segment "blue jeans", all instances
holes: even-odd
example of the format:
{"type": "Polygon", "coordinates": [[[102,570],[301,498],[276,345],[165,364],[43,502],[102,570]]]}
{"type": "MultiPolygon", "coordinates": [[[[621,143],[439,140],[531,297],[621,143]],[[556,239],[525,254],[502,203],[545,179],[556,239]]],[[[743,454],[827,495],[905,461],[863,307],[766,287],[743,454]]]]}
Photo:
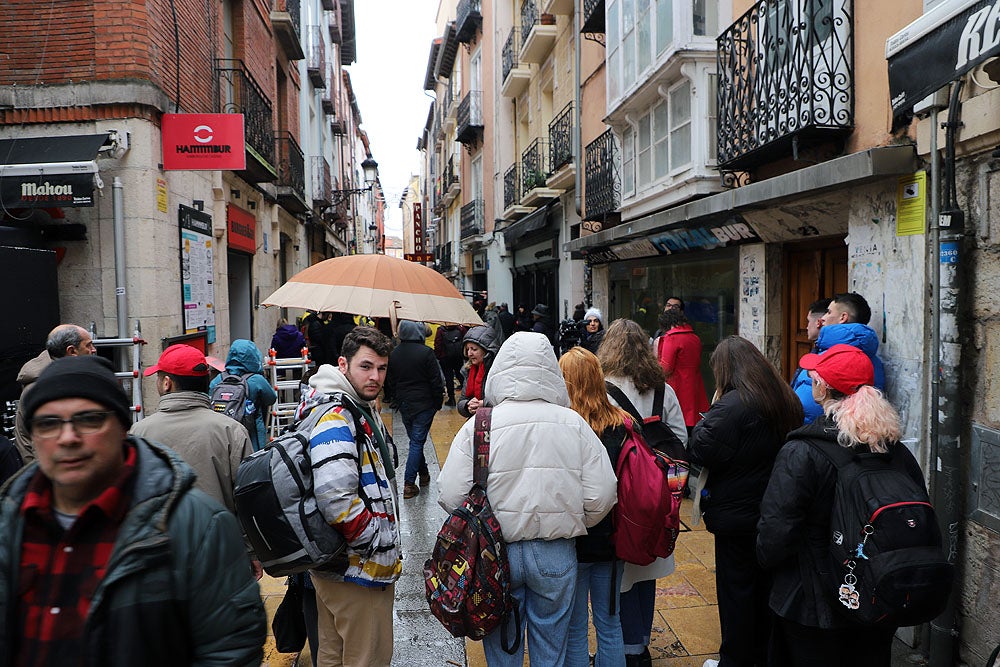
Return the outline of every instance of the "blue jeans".
{"type": "Polygon", "coordinates": [[[577,570],[576,598],[570,623],[567,665],[571,667],[589,667],[588,634],[588,596],[597,639],[597,650],[594,663],[595,667],[620,667],[625,662],[621,623],[619,613],[619,592],[623,568],[621,560],[612,562],[578,563],[577,570]],[[615,612],[611,614],[612,594],[615,612]]]}
{"type": "MultiPolygon", "coordinates": [[[[567,642],[577,574],[575,543],[572,539],[530,540],[506,544],[511,576],[511,591],[519,606],[522,626],[522,634],[527,643],[531,663],[535,665],[552,666],[564,666],[567,655],[567,642]]],[[[499,627],[483,639],[484,649],[488,667],[521,667],[524,663],[524,640],[513,656],[508,654],[501,648],[501,630],[499,627]]]]}
{"type": "Polygon", "coordinates": [[[404,482],[414,484],[419,473],[429,473],[424,453],[424,447],[436,410],[431,409],[411,414],[405,410],[401,410],[402,419],[409,441],[409,446],[404,475],[404,482]]]}
{"type": "Polygon", "coordinates": [[[638,655],[649,644],[654,613],[656,583],[655,579],[645,581],[635,582],[631,589],[620,596],[621,612],[621,623],[626,654],[638,655]]]}

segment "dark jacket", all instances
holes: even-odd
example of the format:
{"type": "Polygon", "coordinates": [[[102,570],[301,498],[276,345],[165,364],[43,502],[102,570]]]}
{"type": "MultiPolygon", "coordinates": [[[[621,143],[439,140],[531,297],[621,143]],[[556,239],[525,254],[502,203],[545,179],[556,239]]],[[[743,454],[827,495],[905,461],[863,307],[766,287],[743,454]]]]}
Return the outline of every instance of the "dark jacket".
{"type": "Polygon", "coordinates": [[[713,404],[704,417],[694,428],[688,447],[692,461],[708,467],[707,495],[703,495],[701,503],[707,529],[716,534],[753,535],[759,518],[759,506],[770,476],[773,463],[785,439],[785,433],[779,433],[755,411],[745,404],[738,391],[729,391],[713,404]]]}
{"type": "Polygon", "coordinates": [[[498,314],[497,316],[500,322],[505,339],[510,337],[514,333],[515,327],[515,316],[506,309],[498,309],[498,314]]]}
{"type": "Polygon", "coordinates": [[[442,405],[444,390],[444,383],[441,370],[434,353],[424,342],[424,324],[410,321],[402,321],[399,325],[399,333],[400,343],[391,351],[384,387],[386,400],[397,405],[400,411],[408,416],[429,410],[439,410],[442,405]]]}
{"type": "MultiPolygon", "coordinates": [[[[247,380],[248,394],[256,409],[256,430],[249,430],[254,451],[260,450],[268,441],[265,431],[265,415],[270,407],[277,401],[277,394],[271,384],[264,376],[260,352],[251,340],[239,339],[232,342],[225,365],[227,373],[239,375],[251,374],[247,380]]],[[[220,374],[210,382],[210,390],[220,383],[225,374],[220,374]]]]}
{"type": "MultiPolygon", "coordinates": [[[[586,534],[576,538],[576,549],[578,562],[590,563],[595,562],[608,562],[616,559],[614,546],[611,540],[613,529],[613,511],[608,514],[596,525],[588,529],[586,534]]],[[[618,460],[627,432],[623,425],[606,429],[600,436],[601,441],[607,451],[612,467],[616,469],[618,460]]]]}
{"type": "Polygon", "coordinates": [[[599,346],[605,334],[605,331],[602,324],[598,331],[590,335],[585,329],[582,331],[580,345],[594,354],[596,354],[599,346]]]}
{"type": "MultiPolygon", "coordinates": [[[[258,666],[263,658],[262,646],[267,632],[265,613],[235,516],[193,487],[194,473],[173,451],[131,436],[129,440],[137,449],[135,485],[130,508],[122,523],[103,579],[93,595],[86,623],[81,664],[91,667],[157,667],[225,665],[258,666]]],[[[0,497],[0,574],[0,667],[11,665],[17,591],[17,575],[23,529],[20,508],[29,482],[39,467],[33,463],[12,479],[0,497]]]]}
{"type": "MultiPolygon", "coordinates": [[[[837,477],[836,468],[814,443],[820,440],[836,443],[837,426],[825,416],[789,434],[788,441],[778,454],[769,483],[762,501],[757,541],[757,556],[760,564],[773,572],[770,607],[779,616],[805,626],[829,629],[850,627],[829,605],[829,576],[820,573],[828,570],[828,541],[830,537],[830,517],[837,477]]],[[[893,443],[892,448],[899,448],[898,454],[906,458],[910,474],[923,485],[923,476],[917,463],[902,443],[893,443]]]]}
{"type": "MultiPolygon", "coordinates": [[[[463,339],[463,343],[473,342],[486,350],[483,361],[485,372],[483,379],[483,389],[494,358],[499,349],[494,336],[493,330],[487,326],[476,326],[468,330],[463,339]]],[[[468,403],[471,397],[468,393],[468,382],[469,364],[462,367],[462,392],[457,404],[457,410],[464,417],[468,418],[473,415],[468,410],[468,403]]]]}
{"type": "Polygon", "coordinates": [[[270,347],[275,350],[278,358],[290,358],[301,357],[302,353],[302,348],[306,347],[306,343],[305,338],[296,326],[290,324],[286,324],[278,328],[272,338],[270,347]]]}
{"type": "Polygon", "coordinates": [[[324,348],[328,358],[327,364],[337,365],[343,341],[347,334],[349,333],[357,326],[352,315],[346,313],[334,312],[329,322],[323,329],[324,339],[324,348]]]}
{"type": "Polygon", "coordinates": [[[0,486],[8,479],[21,468],[23,464],[21,456],[13,442],[4,436],[0,435],[0,486]]]}

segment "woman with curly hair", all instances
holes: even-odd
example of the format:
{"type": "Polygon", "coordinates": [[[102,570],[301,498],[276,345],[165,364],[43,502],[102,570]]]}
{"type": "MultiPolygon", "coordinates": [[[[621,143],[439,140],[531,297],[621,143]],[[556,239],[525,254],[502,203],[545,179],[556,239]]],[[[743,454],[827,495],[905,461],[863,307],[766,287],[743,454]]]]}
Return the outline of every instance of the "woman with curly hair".
{"type": "MultiPolygon", "coordinates": [[[[663,389],[663,405],[660,417],[684,444],[687,440],[687,431],[681,409],[674,391],[665,381],[663,372],[649,345],[647,333],[634,320],[618,319],[610,324],[598,349],[597,355],[607,381],[617,386],[643,418],[652,416],[657,387],[663,389]]],[[[621,586],[620,613],[627,666],[647,666],[652,663],[648,648],[654,615],[655,579],[669,575],[674,569],[674,560],[672,556],[666,558],[659,558],[650,565],[642,566],[625,563],[621,586]]],[[[610,395],[611,403],[618,405],[610,395]]]]}

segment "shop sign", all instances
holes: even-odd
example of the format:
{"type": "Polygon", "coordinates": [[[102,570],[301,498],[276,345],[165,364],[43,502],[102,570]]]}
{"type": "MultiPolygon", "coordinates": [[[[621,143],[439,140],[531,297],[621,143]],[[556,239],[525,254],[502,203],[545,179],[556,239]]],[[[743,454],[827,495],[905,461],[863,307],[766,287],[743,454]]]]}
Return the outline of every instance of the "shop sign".
{"type": "Polygon", "coordinates": [[[422,254],[424,251],[424,239],[422,219],[422,204],[418,202],[413,204],[413,216],[414,254],[422,254]]]}
{"type": "Polygon", "coordinates": [[[214,307],[214,248],[212,219],[210,215],[193,208],[182,205],[179,208],[179,225],[180,233],[182,297],[185,334],[205,332],[208,344],[216,340],[216,331],[214,307]]]}
{"type": "Polygon", "coordinates": [[[434,261],[434,253],[404,253],[404,260],[420,263],[426,263],[434,261]]]}
{"type": "Polygon", "coordinates": [[[228,234],[227,238],[229,249],[238,250],[251,254],[256,254],[256,219],[251,213],[231,204],[227,204],[227,228],[228,234]]]}
{"type": "Polygon", "coordinates": [[[473,272],[479,273],[481,272],[485,272],[487,267],[487,262],[486,253],[484,252],[473,255],[472,262],[472,266],[473,272]]]}
{"type": "Polygon", "coordinates": [[[93,207],[94,175],[89,173],[32,175],[14,176],[6,175],[0,178],[0,200],[4,208],[73,207],[93,207]]]}
{"type": "Polygon", "coordinates": [[[242,170],[246,168],[244,129],[244,118],[242,114],[164,114],[161,123],[163,166],[164,170],[242,170]]]}
{"type": "Polygon", "coordinates": [[[733,222],[729,224],[672,229],[652,234],[646,238],[604,249],[588,252],[586,256],[587,261],[590,265],[680,253],[698,250],[708,250],[753,242],[761,242],[759,237],[746,222],[733,222]]]}

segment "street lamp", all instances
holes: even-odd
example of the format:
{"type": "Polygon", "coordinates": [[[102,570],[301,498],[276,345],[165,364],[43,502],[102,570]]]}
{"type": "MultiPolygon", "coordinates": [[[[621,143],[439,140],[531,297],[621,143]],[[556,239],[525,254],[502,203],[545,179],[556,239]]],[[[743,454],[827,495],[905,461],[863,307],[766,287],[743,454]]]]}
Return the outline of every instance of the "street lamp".
{"type": "Polygon", "coordinates": [[[378,163],[370,157],[367,157],[361,164],[364,175],[365,187],[353,189],[341,189],[332,191],[333,206],[338,206],[344,202],[350,196],[371,191],[377,179],[378,163]]]}

